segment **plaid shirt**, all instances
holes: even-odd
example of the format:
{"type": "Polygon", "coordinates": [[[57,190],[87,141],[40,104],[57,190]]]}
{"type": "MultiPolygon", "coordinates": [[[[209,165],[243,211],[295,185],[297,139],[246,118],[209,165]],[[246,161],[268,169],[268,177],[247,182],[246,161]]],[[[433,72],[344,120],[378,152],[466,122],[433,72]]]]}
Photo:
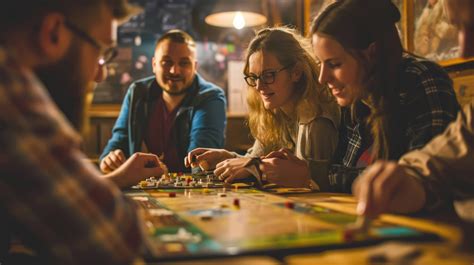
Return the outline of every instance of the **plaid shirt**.
{"type": "Polygon", "coordinates": [[[85,162],[85,157],[79,148],[80,138],[57,108],[38,79],[27,69],[20,67],[0,46],[0,213],[6,216],[6,220],[2,218],[1,222],[0,246],[8,242],[8,238],[12,235],[19,237],[21,241],[34,250],[39,257],[49,264],[129,264],[136,256],[142,244],[141,230],[136,208],[112,183],[102,178],[93,165],[85,162]]]}
{"type": "MultiPolygon", "coordinates": [[[[402,61],[400,78],[400,119],[403,123],[402,128],[404,143],[402,147],[403,153],[422,147],[435,136],[443,132],[449,123],[454,120],[459,109],[459,105],[449,77],[443,69],[435,63],[417,58],[405,56],[402,61]]],[[[342,121],[339,144],[333,165],[330,170],[330,191],[350,192],[352,183],[363,168],[355,168],[362,154],[372,146],[372,137],[365,121],[370,112],[366,106],[360,103],[357,110],[359,115],[355,120],[351,120],[350,109],[344,108],[342,112],[342,121]]],[[[390,157],[390,159],[397,159],[400,157],[390,157]]]]}

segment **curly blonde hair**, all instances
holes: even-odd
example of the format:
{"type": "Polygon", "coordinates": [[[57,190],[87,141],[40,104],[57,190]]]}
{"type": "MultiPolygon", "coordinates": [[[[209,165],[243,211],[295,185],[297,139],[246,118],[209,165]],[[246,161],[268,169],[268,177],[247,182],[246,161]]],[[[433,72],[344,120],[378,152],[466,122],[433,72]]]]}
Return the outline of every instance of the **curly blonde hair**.
{"type": "Polygon", "coordinates": [[[262,51],[268,52],[274,55],[281,65],[288,65],[292,66],[289,71],[294,70],[295,66],[301,67],[302,73],[300,79],[296,84],[293,92],[294,108],[291,113],[285,113],[279,109],[265,109],[263,102],[258,91],[252,87],[248,87],[247,101],[249,109],[249,125],[252,136],[256,139],[264,146],[265,152],[267,152],[284,147],[294,150],[295,144],[292,140],[292,135],[296,135],[298,127],[298,122],[303,113],[313,113],[316,115],[322,114],[322,108],[320,103],[333,101],[328,89],[319,84],[318,77],[319,67],[312,54],[310,42],[293,29],[285,27],[276,27],[274,28],[266,28],[259,31],[249,45],[247,49],[244,71],[245,76],[249,76],[249,59],[252,54],[262,51]]]}

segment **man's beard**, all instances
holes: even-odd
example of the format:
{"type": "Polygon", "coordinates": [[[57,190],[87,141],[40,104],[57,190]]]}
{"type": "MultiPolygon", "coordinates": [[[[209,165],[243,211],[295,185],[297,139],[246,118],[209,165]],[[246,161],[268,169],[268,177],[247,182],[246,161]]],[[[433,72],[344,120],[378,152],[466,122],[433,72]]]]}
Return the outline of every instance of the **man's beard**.
{"type": "Polygon", "coordinates": [[[52,98],[59,108],[78,131],[82,132],[85,120],[85,101],[88,82],[82,75],[81,70],[81,60],[78,44],[72,44],[70,48],[63,58],[57,63],[36,68],[35,71],[38,77],[43,83],[49,92],[52,98]]]}
{"type": "MultiPolygon", "coordinates": [[[[188,93],[188,92],[191,88],[193,84],[193,82],[192,82],[188,84],[185,84],[183,88],[179,89],[171,88],[171,89],[166,86],[166,85],[162,87],[162,90],[171,96],[180,96],[188,93]]],[[[170,75],[165,78],[167,79],[171,79],[170,75]]],[[[195,76],[191,79],[194,80],[195,76]]]]}
{"type": "Polygon", "coordinates": [[[186,94],[190,88],[191,87],[186,87],[188,88],[185,88],[181,90],[175,91],[177,90],[168,90],[170,89],[163,88],[163,91],[170,95],[171,96],[180,96],[186,94]]]}

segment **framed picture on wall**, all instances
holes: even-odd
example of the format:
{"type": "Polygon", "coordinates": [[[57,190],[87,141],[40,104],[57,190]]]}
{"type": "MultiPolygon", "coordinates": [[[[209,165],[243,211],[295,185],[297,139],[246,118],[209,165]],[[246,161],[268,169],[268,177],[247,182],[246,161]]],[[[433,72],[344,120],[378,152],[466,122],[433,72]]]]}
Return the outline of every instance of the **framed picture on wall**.
{"type": "MultiPolygon", "coordinates": [[[[318,15],[329,5],[337,1],[338,0],[311,0],[310,7],[310,21],[305,25],[310,25],[310,22],[318,15]]],[[[402,21],[405,19],[403,18],[404,14],[403,12],[404,8],[405,0],[393,0],[393,1],[401,12],[402,18],[398,24],[397,22],[397,27],[399,31],[402,42],[406,46],[404,41],[405,37],[405,33],[406,31],[403,27],[402,21]]]]}
{"type": "MultiPolygon", "coordinates": [[[[474,61],[474,57],[466,60],[459,57],[459,47],[457,37],[458,32],[455,26],[451,25],[448,20],[444,11],[444,0],[391,0],[399,9],[401,13],[401,20],[397,25],[399,29],[401,39],[405,49],[410,52],[434,61],[443,66],[450,66],[463,63],[470,61],[474,61]]],[[[336,0],[310,0],[311,20],[325,8],[329,4],[336,0]]]]}
{"type": "Polygon", "coordinates": [[[419,0],[414,2],[414,22],[413,47],[413,52],[416,54],[440,63],[458,58],[459,47],[457,37],[457,30],[455,26],[449,24],[444,11],[443,4],[443,0],[419,0]]]}

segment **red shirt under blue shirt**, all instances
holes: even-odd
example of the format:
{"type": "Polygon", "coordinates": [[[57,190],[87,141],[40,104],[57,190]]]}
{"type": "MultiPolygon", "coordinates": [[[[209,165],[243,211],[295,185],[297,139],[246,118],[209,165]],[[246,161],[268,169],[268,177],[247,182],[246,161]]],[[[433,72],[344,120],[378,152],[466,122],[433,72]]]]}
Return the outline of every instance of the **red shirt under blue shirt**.
{"type": "Polygon", "coordinates": [[[167,108],[162,96],[159,96],[151,113],[149,119],[146,134],[144,141],[149,151],[159,156],[163,155],[162,160],[171,172],[183,172],[187,169],[184,168],[183,159],[178,158],[178,152],[176,138],[173,133],[173,129],[177,112],[180,106],[179,105],[173,110],[169,111],[167,108]]]}

